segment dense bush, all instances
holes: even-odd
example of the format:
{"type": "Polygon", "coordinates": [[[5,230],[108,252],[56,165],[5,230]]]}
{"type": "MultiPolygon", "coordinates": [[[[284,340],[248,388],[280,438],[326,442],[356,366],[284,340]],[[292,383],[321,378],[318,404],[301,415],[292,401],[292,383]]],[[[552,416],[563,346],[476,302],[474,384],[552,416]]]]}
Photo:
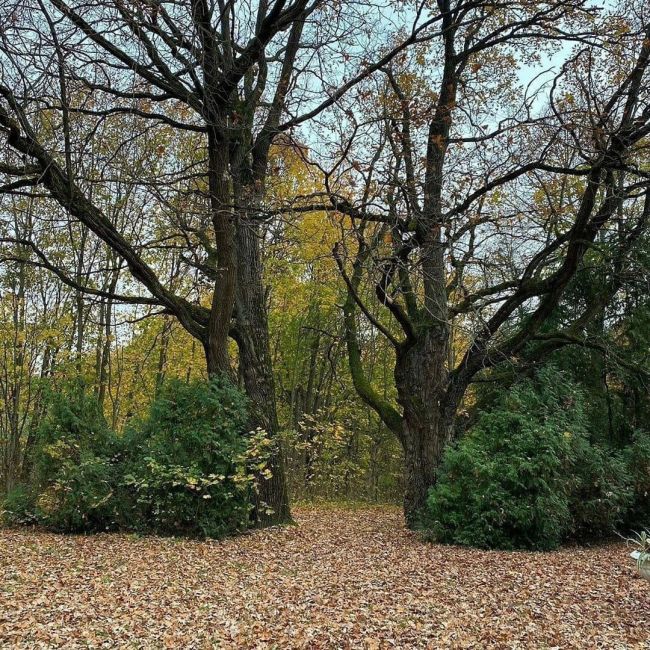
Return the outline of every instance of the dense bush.
{"type": "Polygon", "coordinates": [[[48,395],[47,413],[36,432],[36,448],[34,452],[34,478],[37,489],[57,480],[61,473],[66,473],[70,465],[76,465],[89,456],[107,456],[111,454],[116,442],[115,436],[109,428],[94,396],[80,384],[74,384],[70,386],[63,386],[60,391],[48,395]]]}
{"type": "Polygon", "coordinates": [[[59,531],[74,532],[119,529],[166,534],[180,534],[218,537],[244,529],[248,524],[252,491],[259,476],[265,474],[269,443],[262,431],[244,435],[247,416],[246,402],[240,391],[226,381],[216,379],[210,382],[183,383],[179,381],[169,383],[153,403],[148,416],[131,427],[124,437],[117,437],[107,426],[95,400],[79,386],[51,396],[47,415],[38,430],[34,458],[34,485],[14,490],[5,501],[3,519],[10,523],[25,523],[33,520],[59,531]]]}
{"type": "Polygon", "coordinates": [[[34,506],[34,499],[29,489],[24,486],[18,485],[7,493],[0,506],[0,519],[3,523],[11,526],[24,525],[37,522],[34,506]]]}
{"type": "Polygon", "coordinates": [[[42,523],[56,530],[75,532],[99,530],[115,527],[116,509],[114,494],[116,483],[116,469],[113,462],[118,440],[108,427],[95,398],[78,383],[49,396],[48,411],[36,434],[36,448],[34,452],[34,484],[32,490],[35,517],[42,523]]]}
{"type": "Polygon", "coordinates": [[[430,493],[423,523],[439,541],[489,548],[552,549],[568,538],[587,540],[612,534],[625,518],[633,499],[628,469],[621,455],[591,443],[587,430],[583,398],[579,390],[560,373],[550,368],[541,372],[536,381],[525,381],[515,386],[489,411],[482,414],[473,428],[445,454],[437,483],[430,493]]]}
{"type": "Polygon", "coordinates": [[[119,504],[116,498],[117,482],[117,468],[110,458],[84,453],[77,462],[67,461],[62,463],[55,477],[42,488],[35,501],[36,514],[40,522],[53,529],[64,532],[84,532],[115,529],[120,516],[119,504]]]}
{"type": "Polygon", "coordinates": [[[624,455],[633,496],[633,502],[627,517],[627,527],[631,529],[650,528],[650,433],[640,430],[635,432],[631,445],[625,449],[624,455]]]}
{"type": "Polygon", "coordinates": [[[128,490],[133,506],[131,526],[135,528],[144,527],[162,534],[198,534],[217,537],[245,528],[248,521],[251,501],[250,494],[254,477],[250,464],[255,462],[258,470],[263,471],[265,458],[251,458],[261,450],[260,437],[244,437],[247,414],[245,397],[228,382],[216,379],[209,383],[197,382],[189,385],[178,381],[171,382],[152,406],[149,417],[128,433],[125,440],[126,466],[123,486],[128,490]]]}
{"type": "Polygon", "coordinates": [[[570,522],[568,500],[563,488],[569,465],[571,442],[564,427],[558,426],[552,413],[544,413],[551,417],[531,418],[529,410],[532,405],[541,410],[535,393],[529,384],[511,393],[503,409],[484,414],[476,426],[461,442],[446,453],[437,484],[428,498],[428,519],[431,530],[439,541],[490,548],[552,548],[558,545],[570,522]]]}
{"type": "Polygon", "coordinates": [[[579,541],[586,541],[610,536],[623,525],[633,501],[633,495],[629,471],[622,454],[616,450],[593,444],[584,436],[577,436],[571,451],[571,478],[566,488],[569,496],[569,506],[571,513],[571,527],[566,535],[579,541]]]}

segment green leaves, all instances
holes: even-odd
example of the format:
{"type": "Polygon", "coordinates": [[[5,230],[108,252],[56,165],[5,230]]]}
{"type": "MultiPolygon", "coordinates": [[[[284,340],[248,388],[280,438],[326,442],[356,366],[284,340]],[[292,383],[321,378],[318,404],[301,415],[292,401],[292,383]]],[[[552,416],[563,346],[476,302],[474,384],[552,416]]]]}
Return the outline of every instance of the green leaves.
{"type": "MultiPolygon", "coordinates": [[[[34,512],[39,522],[56,530],[79,532],[116,529],[164,534],[219,537],[243,530],[248,526],[253,495],[259,481],[271,478],[268,461],[272,446],[263,429],[246,433],[247,401],[238,389],[225,380],[217,378],[208,382],[169,382],[152,405],[147,416],[138,422],[122,438],[108,429],[92,397],[82,390],[64,391],[54,397],[40,432],[35,459],[37,481],[11,511],[34,512]]],[[[15,522],[24,519],[23,515],[13,515],[15,522]]]]}
{"type": "Polygon", "coordinates": [[[620,455],[590,442],[582,394],[566,377],[551,367],[540,372],[536,381],[525,381],[515,386],[496,403],[491,411],[482,414],[474,428],[454,447],[445,454],[437,483],[431,491],[425,516],[426,524],[439,541],[489,548],[553,549],[569,537],[589,538],[608,536],[623,522],[632,500],[627,468],[620,455]]]}

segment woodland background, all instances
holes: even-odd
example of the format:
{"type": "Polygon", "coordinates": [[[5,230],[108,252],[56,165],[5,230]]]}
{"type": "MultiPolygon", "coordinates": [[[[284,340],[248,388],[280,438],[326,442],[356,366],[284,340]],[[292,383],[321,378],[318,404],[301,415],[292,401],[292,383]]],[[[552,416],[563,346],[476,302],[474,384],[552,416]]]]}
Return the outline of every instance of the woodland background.
{"type": "Polygon", "coordinates": [[[570,538],[593,539],[649,524],[650,182],[650,16],[645,2],[497,2],[440,0],[436,3],[265,1],[259,3],[139,0],[132,2],[2,1],[0,128],[2,139],[0,218],[0,488],[13,523],[41,520],[63,530],[118,527],[117,510],[156,517],[156,531],[175,532],[192,519],[219,522],[198,532],[216,536],[247,526],[251,505],[259,524],[288,520],[290,500],[403,501],[409,526],[424,522],[437,539],[482,546],[551,548],[570,538]],[[127,505],[114,504],[113,472],[118,465],[127,505]]]}

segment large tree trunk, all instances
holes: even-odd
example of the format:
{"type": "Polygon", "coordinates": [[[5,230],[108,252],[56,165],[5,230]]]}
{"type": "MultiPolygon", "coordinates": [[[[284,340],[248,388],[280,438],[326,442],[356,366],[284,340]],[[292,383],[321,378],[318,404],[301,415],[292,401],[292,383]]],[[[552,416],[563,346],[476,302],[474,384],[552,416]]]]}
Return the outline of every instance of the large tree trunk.
{"type": "Polygon", "coordinates": [[[284,523],[290,520],[290,513],[282,453],[277,440],[278,425],[274,382],[269,344],[267,310],[262,275],[259,226],[253,221],[246,221],[241,219],[237,231],[237,247],[238,269],[236,309],[237,335],[240,373],[246,393],[251,403],[251,429],[262,428],[276,444],[269,465],[272,475],[270,479],[261,479],[259,493],[256,500],[255,516],[260,526],[284,523]]]}
{"type": "Polygon", "coordinates": [[[437,469],[450,436],[451,427],[444,414],[443,404],[447,383],[447,335],[446,326],[427,328],[415,342],[399,351],[395,371],[395,378],[398,391],[398,400],[403,409],[403,423],[401,441],[404,451],[405,473],[405,487],[404,508],[407,525],[412,528],[418,525],[421,510],[425,506],[428,490],[435,483],[437,469]]]}
{"type": "MultiPolygon", "coordinates": [[[[237,253],[235,237],[235,215],[231,208],[231,196],[229,174],[228,140],[222,137],[219,131],[214,127],[208,130],[208,173],[211,216],[214,233],[214,241],[217,254],[217,266],[206,338],[203,343],[209,375],[223,374],[231,375],[230,358],[228,349],[229,333],[235,300],[237,277],[237,253]]],[[[219,117],[217,122],[226,124],[225,118],[219,117]]]]}

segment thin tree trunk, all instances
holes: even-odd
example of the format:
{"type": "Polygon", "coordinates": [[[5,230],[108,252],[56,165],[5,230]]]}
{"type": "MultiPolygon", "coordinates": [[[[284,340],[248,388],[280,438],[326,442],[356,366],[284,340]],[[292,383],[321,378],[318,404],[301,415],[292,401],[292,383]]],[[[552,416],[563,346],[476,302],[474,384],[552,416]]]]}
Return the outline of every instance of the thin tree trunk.
{"type": "Polygon", "coordinates": [[[36,441],[36,435],[42,419],[45,415],[47,405],[44,399],[42,385],[47,377],[52,374],[53,369],[56,356],[56,351],[48,346],[44,350],[40,374],[40,385],[34,403],[33,411],[23,452],[23,457],[21,471],[21,482],[28,483],[32,472],[33,464],[33,452],[36,441]]]}
{"type": "Polygon", "coordinates": [[[165,318],[163,322],[163,326],[161,336],[161,340],[155,380],[155,391],[156,395],[159,395],[165,379],[169,344],[171,335],[172,323],[169,319],[165,318]]]}
{"type": "MultiPolygon", "coordinates": [[[[99,306],[102,314],[100,325],[103,329],[103,336],[100,330],[100,350],[98,372],[98,388],[97,397],[100,407],[103,413],[104,405],[109,379],[112,325],[113,303],[112,298],[109,298],[99,306]]],[[[117,266],[112,273],[108,287],[110,293],[114,292],[117,285],[119,270],[117,266]]]]}
{"type": "MultiPolygon", "coordinates": [[[[25,367],[27,338],[25,311],[26,287],[26,264],[21,261],[18,265],[17,281],[14,285],[13,318],[14,341],[11,374],[11,381],[9,387],[9,399],[6,404],[8,419],[8,441],[5,488],[8,493],[18,483],[21,473],[21,441],[23,430],[21,423],[21,409],[24,408],[22,396],[23,388],[23,382],[28,379],[29,370],[25,367]]],[[[20,257],[26,257],[28,253],[23,249],[20,257]]]]}

